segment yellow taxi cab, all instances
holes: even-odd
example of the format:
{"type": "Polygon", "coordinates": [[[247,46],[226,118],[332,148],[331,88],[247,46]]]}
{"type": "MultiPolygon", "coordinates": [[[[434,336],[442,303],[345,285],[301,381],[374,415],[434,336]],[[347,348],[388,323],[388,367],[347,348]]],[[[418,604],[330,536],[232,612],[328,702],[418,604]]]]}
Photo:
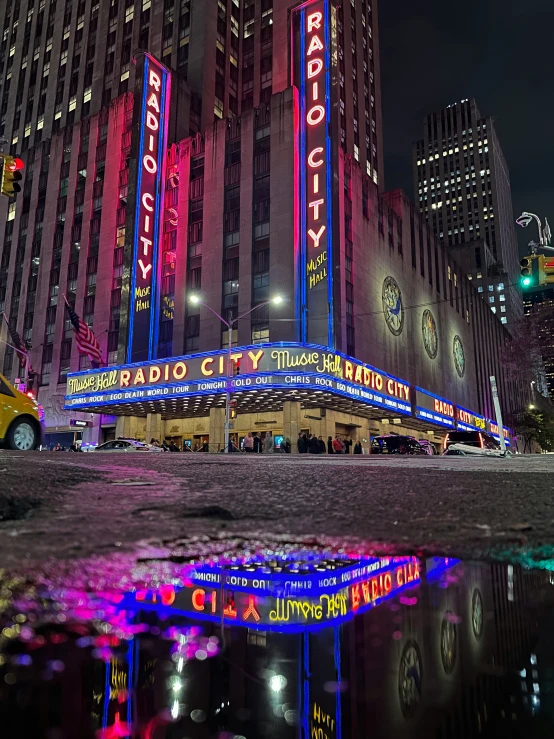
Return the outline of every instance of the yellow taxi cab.
{"type": "Polygon", "coordinates": [[[34,398],[14,388],[4,376],[0,373],[0,445],[13,450],[21,451],[34,450],[42,443],[42,426],[39,411],[39,406],[34,398]]]}

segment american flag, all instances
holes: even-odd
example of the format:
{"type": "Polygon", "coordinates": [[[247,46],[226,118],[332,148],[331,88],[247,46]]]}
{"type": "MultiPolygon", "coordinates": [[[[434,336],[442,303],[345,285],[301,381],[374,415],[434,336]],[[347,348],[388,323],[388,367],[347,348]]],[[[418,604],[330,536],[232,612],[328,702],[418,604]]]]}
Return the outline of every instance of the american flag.
{"type": "MultiPolygon", "coordinates": [[[[25,367],[28,360],[28,349],[17,331],[10,323],[5,313],[2,314],[7,325],[12,345],[18,350],[17,354],[22,367],[25,367]]],[[[32,373],[32,368],[29,364],[29,369],[32,373]]]]}
{"type": "Polygon", "coordinates": [[[95,335],[88,325],[79,317],[69,303],[65,300],[68,313],[72,324],[74,328],[75,336],[78,348],[80,352],[87,355],[91,361],[93,367],[99,366],[102,362],[102,356],[99,344],[95,335]]]}

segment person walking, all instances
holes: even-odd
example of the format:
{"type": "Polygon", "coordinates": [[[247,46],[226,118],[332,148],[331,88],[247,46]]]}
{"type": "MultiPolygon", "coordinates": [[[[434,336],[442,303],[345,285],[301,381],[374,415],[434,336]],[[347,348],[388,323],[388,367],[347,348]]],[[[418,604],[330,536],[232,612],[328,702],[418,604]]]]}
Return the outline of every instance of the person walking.
{"type": "Polygon", "coordinates": [[[311,454],[318,454],[320,453],[319,444],[317,437],[314,435],[310,435],[310,437],[308,443],[308,452],[311,454]]]}
{"type": "Polygon", "coordinates": [[[306,453],[307,449],[306,448],[305,436],[301,431],[298,435],[297,444],[297,450],[299,454],[306,453]]]}
{"type": "Polygon", "coordinates": [[[266,435],[264,441],[264,453],[272,453],[274,450],[274,443],[271,430],[265,433],[267,434],[266,435]]]}
{"type": "Polygon", "coordinates": [[[319,453],[324,454],[326,453],[326,446],[324,441],[321,435],[318,437],[319,453]]]}
{"type": "Polygon", "coordinates": [[[176,445],[174,440],[172,439],[169,446],[169,451],[172,452],[179,452],[180,450],[178,446],[176,445]]]}
{"type": "Polygon", "coordinates": [[[243,443],[243,447],[245,452],[248,453],[253,453],[254,449],[254,439],[251,432],[248,432],[247,436],[244,438],[243,443]]]}
{"type": "Polygon", "coordinates": [[[334,452],[336,454],[340,454],[344,453],[344,450],[342,442],[339,437],[338,434],[333,441],[332,443],[334,452]]]}
{"type": "Polygon", "coordinates": [[[328,436],[327,445],[327,452],[328,454],[332,454],[334,453],[333,442],[332,436],[328,436]]]}
{"type": "Polygon", "coordinates": [[[345,454],[349,454],[351,453],[351,449],[353,442],[349,435],[348,438],[347,436],[343,441],[344,447],[345,447],[344,452],[345,454]]]}
{"type": "Polygon", "coordinates": [[[291,452],[291,442],[289,437],[285,437],[282,442],[281,448],[284,453],[286,453],[290,454],[291,452]]]}
{"type": "Polygon", "coordinates": [[[360,441],[361,440],[357,440],[355,445],[354,446],[353,454],[363,454],[362,445],[360,441]]]}
{"type": "Polygon", "coordinates": [[[253,447],[254,453],[261,453],[262,451],[262,444],[261,439],[257,433],[253,436],[253,447]]]}

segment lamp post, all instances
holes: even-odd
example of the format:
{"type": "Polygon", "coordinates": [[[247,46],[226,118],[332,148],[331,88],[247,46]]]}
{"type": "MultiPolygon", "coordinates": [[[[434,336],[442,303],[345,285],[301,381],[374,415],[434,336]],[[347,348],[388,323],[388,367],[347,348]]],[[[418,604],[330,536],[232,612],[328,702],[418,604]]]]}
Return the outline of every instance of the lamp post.
{"type": "Polygon", "coordinates": [[[544,228],[540,219],[536,214],[524,211],[516,220],[516,223],[521,227],[526,228],[530,224],[532,220],[535,220],[537,224],[539,233],[539,243],[532,241],[528,244],[532,248],[532,253],[536,253],[538,248],[548,249],[549,250],[554,251],[554,247],[551,246],[551,230],[547,219],[545,217],[545,223],[544,228]]]}
{"type": "Polygon", "coordinates": [[[193,304],[203,306],[212,312],[228,329],[228,348],[227,359],[226,382],[225,413],[225,434],[224,439],[225,447],[224,452],[229,453],[230,419],[231,381],[232,373],[231,369],[232,363],[232,333],[234,325],[241,319],[247,316],[256,310],[271,304],[281,304],[284,299],[280,296],[276,296],[271,299],[257,305],[244,313],[229,321],[225,319],[216,311],[212,307],[205,303],[196,295],[191,295],[188,300],[193,304]]]}

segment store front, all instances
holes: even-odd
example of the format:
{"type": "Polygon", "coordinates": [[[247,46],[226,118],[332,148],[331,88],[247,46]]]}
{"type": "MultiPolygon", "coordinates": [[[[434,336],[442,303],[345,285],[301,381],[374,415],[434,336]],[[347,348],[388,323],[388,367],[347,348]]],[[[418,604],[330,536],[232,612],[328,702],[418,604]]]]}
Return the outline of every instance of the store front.
{"type": "MultiPolygon", "coordinates": [[[[316,345],[285,343],[233,348],[231,359],[240,372],[229,379],[237,413],[231,427],[232,441],[239,449],[248,431],[263,438],[270,432],[279,445],[283,436],[290,439],[294,450],[298,433],[305,432],[326,438],[338,435],[361,441],[364,448],[369,450],[371,435],[390,432],[427,435],[443,434],[448,429],[477,427],[493,423],[430,392],[341,354],[316,345]]],[[[223,450],[224,436],[226,373],[226,350],[75,373],[68,376],[65,409],[112,414],[117,418],[116,435],[173,440],[181,447],[218,451],[223,450]]]]}

